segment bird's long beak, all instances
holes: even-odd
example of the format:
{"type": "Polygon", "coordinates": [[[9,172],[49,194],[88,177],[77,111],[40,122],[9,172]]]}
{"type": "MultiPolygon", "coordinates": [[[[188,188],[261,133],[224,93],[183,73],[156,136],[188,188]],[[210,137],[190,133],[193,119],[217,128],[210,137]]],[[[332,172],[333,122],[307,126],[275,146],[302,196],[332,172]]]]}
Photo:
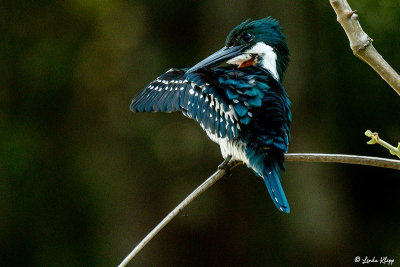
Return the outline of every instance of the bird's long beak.
{"type": "Polygon", "coordinates": [[[221,49],[195,65],[188,70],[187,73],[193,72],[199,69],[204,68],[211,68],[216,66],[224,62],[228,61],[228,60],[237,56],[241,53],[246,46],[244,45],[237,45],[239,46],[226,47],[226,46],[221,49]]]}

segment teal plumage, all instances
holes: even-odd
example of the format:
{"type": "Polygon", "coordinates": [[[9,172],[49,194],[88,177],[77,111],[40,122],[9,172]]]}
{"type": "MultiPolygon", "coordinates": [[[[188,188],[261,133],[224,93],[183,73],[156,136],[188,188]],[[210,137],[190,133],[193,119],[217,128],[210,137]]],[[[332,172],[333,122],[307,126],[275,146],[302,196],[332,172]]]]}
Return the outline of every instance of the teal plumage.
{"type": "Polygon", "coordinates": [[[284,154],[288,149],[290,135],[289,131],[291,122],[290,102],[281,82],[289,60],[288,56],[289,52],[284,37],[276,20],[270,18],[254,21],[245,21],[234,29],[228,36],[225,47],[190,69],[172,69],[162,75],[152,82],[134,98],[130,107],[132,111],[139,112],[159,111],[164,112],[182,111],[184,115],[197,121],[211,139],[220,145],[223,158],[230,156],[236,160],[241,160],[259,176],[263,178],[271,198],[279,210],[288,213],[290,209],[281,185],[281,172],[284,168],[284,154]],[[223,62],[228,62],[233,66],[212,68],[223,62]]]}

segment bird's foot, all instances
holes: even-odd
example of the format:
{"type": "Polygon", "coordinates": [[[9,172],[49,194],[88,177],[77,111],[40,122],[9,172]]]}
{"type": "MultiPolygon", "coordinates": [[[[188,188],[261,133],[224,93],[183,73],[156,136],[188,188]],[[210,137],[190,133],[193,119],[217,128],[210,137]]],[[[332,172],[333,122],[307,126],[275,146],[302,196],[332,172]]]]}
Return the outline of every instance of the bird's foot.
{"type": "Polygon", "coordinates": [[[228,164],[230,161],[232,157],[231,155],[228,155],[220,165],[218,165],[218,169],[222,169],[227,170],[228,164]]]}
{"type": "Polygon", "coordinates": [[[244,162],[235,160],[231,161],[232,157],[231,155],[228,155],[220,165],[218,165],[218,170],[224,170],[225,172],[225,176],[228,177],[231,175],[231,169],[232,169],[239,165],[244,164],[242,163],[244,162]]]}

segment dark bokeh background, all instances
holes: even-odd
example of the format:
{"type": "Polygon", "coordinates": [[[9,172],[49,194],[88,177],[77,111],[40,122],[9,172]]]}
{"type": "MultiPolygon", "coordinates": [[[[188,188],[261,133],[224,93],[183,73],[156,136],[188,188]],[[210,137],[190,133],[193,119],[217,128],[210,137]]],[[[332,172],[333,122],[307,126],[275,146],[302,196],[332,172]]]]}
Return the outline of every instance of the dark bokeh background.
{"type": "MultiPolygon", "coordinates": [[[[367,146],[364,130],[378,131],[384,139],[395,145],[400,139],[400,98],[371,68],[353,56],[346,38],[328,1],[253,1],[216,1],[183,1],[74,0],[70,1],[0,1],[0,266],[115,266],[180,201],[216,169],[221,160],[218,146],[211,142],[197,124],[179,114],[133,114],[128,109],[132,97],[150,81],[171,67],[189,67],[221,47],[228,32],[246,18],[258,19],[270,15],[281,21],[291,52],[291,62],[284,84],[293,103],[292,152],[346,153],[390,157],[389,153],[379,146],[367,146]]],[[[231,177],[222,179],[187,208],[160,233],[135,259],[131,266],[321,266],[352,265],[355,256],[387,256],[400,263],[399,171],[358,166],[288,162],[283,185],[292,208],[289,215],[277,212],[262,181],[244,166],[235,169],[231,177]]],[[[358,10],[364,30],[374,38],[374,45],[396,70],[400,71],[400,5],[398,0],[354,0],[349,3],[358,10]]]]}

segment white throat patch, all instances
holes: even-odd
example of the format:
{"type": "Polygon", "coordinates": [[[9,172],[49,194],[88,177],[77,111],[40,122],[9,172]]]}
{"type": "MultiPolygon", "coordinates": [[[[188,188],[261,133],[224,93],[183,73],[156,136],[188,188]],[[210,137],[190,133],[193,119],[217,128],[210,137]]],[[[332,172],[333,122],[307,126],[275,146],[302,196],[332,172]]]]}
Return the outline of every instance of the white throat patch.
{"type": "Polygon", "coordinates": [[[241,63],[251,59],[251,54],[257,54],[260,58],[261,56],[261,62],[262,67],[270,71],[274,77],[278,80],[280,78],[277,72],[276,65],[277,56],[272,47],[262,42],[259,42],[242,54],[238,56],[227,61],[228,64],[240,65],[241,63]]]}

